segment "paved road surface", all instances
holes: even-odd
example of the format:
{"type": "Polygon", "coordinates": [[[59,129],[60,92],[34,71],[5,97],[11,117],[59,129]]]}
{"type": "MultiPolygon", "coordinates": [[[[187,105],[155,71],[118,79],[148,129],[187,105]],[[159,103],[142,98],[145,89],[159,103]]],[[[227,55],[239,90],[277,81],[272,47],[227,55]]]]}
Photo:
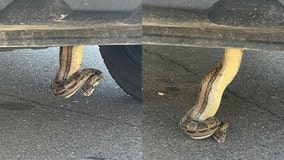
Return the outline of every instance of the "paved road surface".
{"type": "Polygon", "coordinates": [[[178,127],[179,119],[195,104],[199,84],[204,74],[214,67],[222,56],[222,50],[214,49],[205,49],[178,47],[144,46],[143,61],[143,115],[141,109],[141,104],[125,94],[114,82],[108,74],[99,54],[90,54],[97,50],[95,47],[87,47],[84,66],[101,69],[106,75],[104,81],[97,87],[93,96],[84,98],[80,92],[70,99],[55,98],[51,93],[49,87],[58,65],[57,48],[37,50],[19,50],[0,54],[1,62],[1,74],[0,78],[1,87],[0,116],[2,122],[0,126],[1,142],[0,147],[1,159],[135,159],[141,159],[141,153],[144,160],[161,159],[180,159],[281,159],[284,155],[283,145],[284,141],[284,111],[283,107],[284,101],[284,69],[284,54],[279,52],[265,52],[247,51],[239,73],[234,81],[225,92],[220,109],[216,116],[221,120],[229,122],[230,126],[227,142],[223,144],[216,144],[213,139],[197,140],[192,140],[180,131],[178,127]],[[157,95],[157,91],[166,92],[164,96],[157,95]]]}
{"type": "Polygon", "coordinates": [[[1,86],[0,95],[0,159],[61,159],[92,159],[96,160],[113,159],[139,159],[141,156],[141,103],[126,95],[113,80],[108,73],[101,58],[97,47],[92,46],[88,46],[85,50],[84,62],[83,66],[97,68],[103,71],[105,76],[104,80],[97,87],[91,97],[84,97],[80,92],[69,99],[64,99],[53,96],[49,88],[51,82],[56,72],[58,65],[58,48],[52,48],[36,50],[18,50],[7,52],[0,52],[1,65],[0,76],[0,82],[1,86]]]}
{"type": "Polygon", "coordinates": [[[263,52],[249,51],[245,52],[244,59],[240,71],[235,79],[225,92],[220,109],[216,116],[221,120],[229,123],[231,127],[228,134],[227,141],[223,144],[216,144],[212,138],[201,140],[192,140],[179,129],[178,125],[180,120],[185,114],[194,104],[196,100],[200,81],[207,72],[215,67],[222,56],[222,50],[216,49],[204,49],[180,47],[162,46],[143,46],[143,114],[142,118],[143,156],[143,160],[171,160],[175,159],[182,160],[208,159],[212,160],[219,159],[283,159],[284,155],[284,90],[284,52],[263,52]],[[165,96],[159,96],[157,92],[166,92],[165,96]]]}

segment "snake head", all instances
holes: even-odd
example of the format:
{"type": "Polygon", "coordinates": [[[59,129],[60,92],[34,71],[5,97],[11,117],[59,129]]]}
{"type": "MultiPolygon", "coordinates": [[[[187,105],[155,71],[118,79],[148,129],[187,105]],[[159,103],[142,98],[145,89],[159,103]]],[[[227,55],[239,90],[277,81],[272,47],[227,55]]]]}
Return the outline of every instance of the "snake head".
{"type": "Polygon", "coordinates": [[[93,93],[94,89],[95,86],[99,84],[99,82],[103,77],[103,75],[101,71],[95,69],[89,68],[85,68],[87,69],[83,69],[82,72],[84,72],[88,73],[88,78],[84,84],[83,84],[82,88],[84,96],[89,96],[93,93]]]}
{"type": "Polygon", "coordinates": [[[213,138],[219,143],[224,143],[226,139],[226,134],[229,127],[230,126],[226,123],[222,122],[220,122],[220,126],[219,124],[218,128],[213,135],[213,138]]]}

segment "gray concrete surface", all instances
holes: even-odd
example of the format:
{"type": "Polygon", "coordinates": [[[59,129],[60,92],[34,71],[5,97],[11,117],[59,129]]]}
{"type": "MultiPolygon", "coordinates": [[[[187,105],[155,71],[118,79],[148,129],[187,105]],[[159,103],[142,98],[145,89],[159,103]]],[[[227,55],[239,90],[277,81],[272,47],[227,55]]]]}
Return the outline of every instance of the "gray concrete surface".
{"type": "Polygon", "coordinates": [[[87,46],[85,51],[83,67],[91,67],[103,70],[105,77],[97,87],[91,97],[84,97],[80,92],[68,99],[58,98],[52,95],[49,87],[58,67],[58,48],[54,48],[35,50],[18,50],[6,52],[0,52],[1,65],[0,76],[0,82],[1,86],[0,95],[0,159],[14,160],[19,159],[40,160],[49,159],[92,159],[96,160],[121,159],[140,159],[141,155],[141,103],[128,96],[114,81],[110,76],[102,60],[97,47],[91,46],[87,46]]]}
{"type": "Polygon", "coordinates": [[[212,160],[223,159],[284,159],[284,86],[284,52],[250,51],[245,52],[241,68],[238,74],[223,95],[223,100],[216,117],[230,124],[226,142],[222,144],[218,144],[211,138],[200,140],[194,140],[182,133],[178,126],[180,120],[195,103],[200,82],[203,76],[216,66],[224,51],[220,49],[191,48],[166,46],[143,46],[143,104],[142,127],[142,140],[143,160],[171,160],[175,159],[182,160],[208,159],[212,160]],[[165,96],[159,96],[157,92],[164,92],[165,96]]]}

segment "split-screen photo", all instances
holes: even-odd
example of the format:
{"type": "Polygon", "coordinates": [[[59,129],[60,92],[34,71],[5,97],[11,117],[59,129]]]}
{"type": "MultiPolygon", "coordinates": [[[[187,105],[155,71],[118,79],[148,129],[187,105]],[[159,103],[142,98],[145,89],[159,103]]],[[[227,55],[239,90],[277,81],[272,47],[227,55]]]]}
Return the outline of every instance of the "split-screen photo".
{"type": "Polygon", "coordinates": [[[5,0],[0,3],[0,56],[1,62],[0,89],[0,159],[23,159],[36,160],[40,159],[65,160],[156,160],[235,159],[283,159],[284,155],[284,110],[283,106],[284,102],[284,0],[278,0],[81,0],[5,0]]]}

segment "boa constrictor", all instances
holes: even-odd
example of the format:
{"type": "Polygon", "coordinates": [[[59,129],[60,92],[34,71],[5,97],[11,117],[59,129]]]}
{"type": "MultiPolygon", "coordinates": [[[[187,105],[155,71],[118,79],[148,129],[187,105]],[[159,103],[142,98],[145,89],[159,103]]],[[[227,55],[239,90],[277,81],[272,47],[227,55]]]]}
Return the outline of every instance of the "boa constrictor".
{"type": "Polygon", "coordinates": [[[198,100],[191,110],[181,119],[180,124],[180,128],[193,139],[201,139],[209,137],[213,135],[217,142],[221,143],[226,140],[226,133],[229,126],[227,123],[221,122],[217,119],[214,116],[219,108],[223,92],[229,83],[233,80],[239,69],[241,62],[243,54],[243,50],[239,48],[226,48],[225,53],[223,58],[216,68],[209,72],[202,80],[198,96],[198,100]]]}
{"type": "Polygon", "coordinates": [[[60,66],[54,79],[52,82],[51,87],[53,94],[57,96],[67,98],[71,96],[78,90],[82,87],[83,94],[86,96],[90,96],[92,93],[95,87],[103,77],[102,72],[96,69],[90,68],[86,68],[80,71],[83,55],[84,46],[82,45],[78,45],[76,46],[61,46],[60,49],[60,53],[59,57],[60,66]]]}

